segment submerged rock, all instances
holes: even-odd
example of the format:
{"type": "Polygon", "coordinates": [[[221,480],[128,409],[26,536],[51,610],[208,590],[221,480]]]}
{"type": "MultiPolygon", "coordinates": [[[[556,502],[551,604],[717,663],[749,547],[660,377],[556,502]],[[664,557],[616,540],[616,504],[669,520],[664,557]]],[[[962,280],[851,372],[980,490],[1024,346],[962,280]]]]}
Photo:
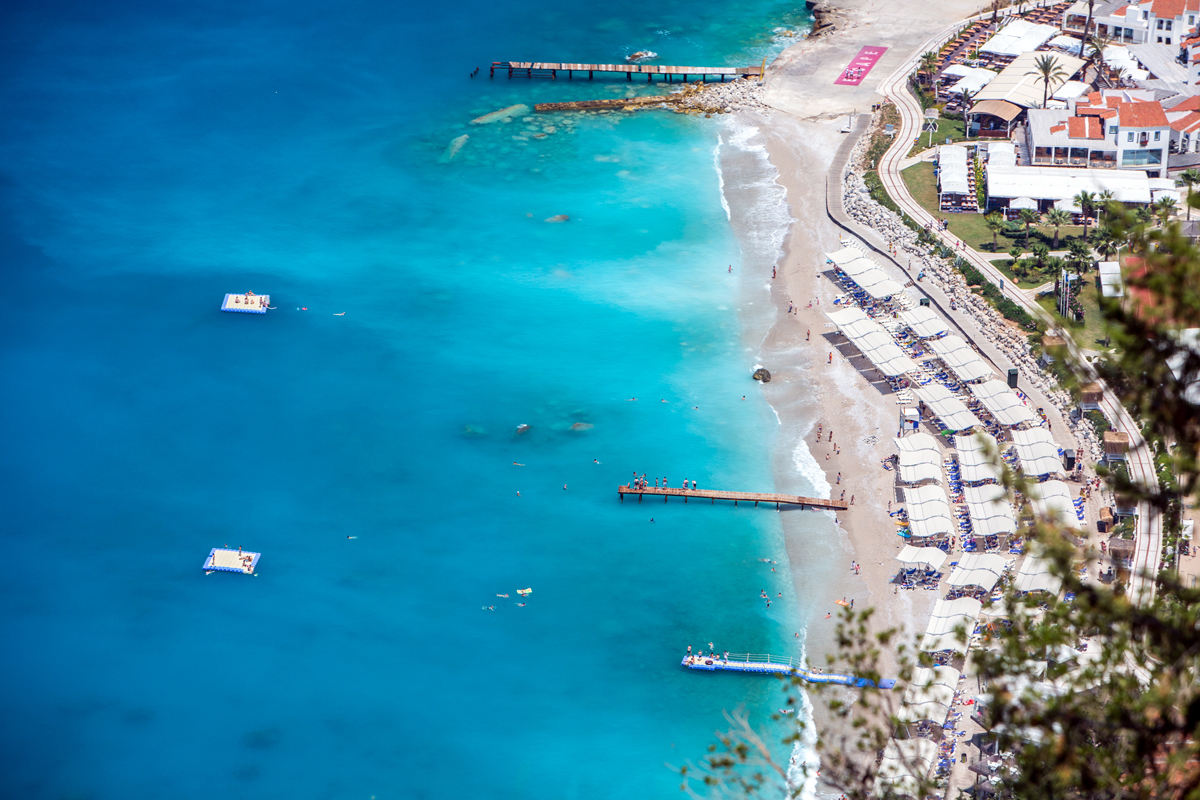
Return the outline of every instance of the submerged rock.
{"type": "Polygon", "coordinates": [[[589,430],[595,427],[592,423],[577,422],[571,425],[571,430],[576,431],[580,431],[589,430]]]}
{"type": "Polygon", "coordinates": [[[487,124],[499,121],[511,121],[516,117],[528,115],[531,110],[529,106],[524,104],[517,104],[481,116],[471,120],[471,124],[478,125],[487,124]]]}
{"type": "Polygon", "coordinates": [[[548,218],[543,221],[550,223],[559,223],[568,221],[571,218],[567,215],[563,214],[559,214],[548,218]]]}
{"type": "Polygon", "coordinates": [[[442,155],[439,159],[439,163],[448,163],[453,160],[468,140],[470,135],[464,134],[457,137],[451,141],[442,155]]]}
{"type": "Polygon", "coordinates": [[[758,380],[764,383],[770,382],[771,376],[768,370],[760,367],[754,372],[752,377],[756,380],[758,380]]]}

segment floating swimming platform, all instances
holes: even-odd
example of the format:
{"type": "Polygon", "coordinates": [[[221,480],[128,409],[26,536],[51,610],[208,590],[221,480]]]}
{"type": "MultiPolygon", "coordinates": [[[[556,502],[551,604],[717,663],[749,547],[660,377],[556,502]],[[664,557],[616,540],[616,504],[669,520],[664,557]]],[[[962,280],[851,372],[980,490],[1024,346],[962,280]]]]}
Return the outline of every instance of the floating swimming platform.
{"type": "Polygon", "coordinates": [[[240,547],[236,550],[221,548],[213,548],[204,563],[203,568],[206,572],[220,571],[253,574],[261,554],[256,552],[243,551],[240,547]]]}
{"type": "MultiPolygon", "coordinates": [[[[744,654],[707,655],[687,655],[680,664],[687,669],[706,671],[727,671],[794,676],[813,684],[828,684],[862,688],[875,687],[874,681],[846,674],[832,673],[806,667],[801,661],[790,657],[748,653],[744,654]]],[[[877,688],[892,689],[897,682],[893,679],[881,679],[877,688]]]]}
{"type": "Polygon", "coordinates": [[[225,312],[242,313],[265,314],[270,304],[270,295],[257,295],[251,291],[241,294],[227,293],[221,306],[221,311],[225,312]]]}

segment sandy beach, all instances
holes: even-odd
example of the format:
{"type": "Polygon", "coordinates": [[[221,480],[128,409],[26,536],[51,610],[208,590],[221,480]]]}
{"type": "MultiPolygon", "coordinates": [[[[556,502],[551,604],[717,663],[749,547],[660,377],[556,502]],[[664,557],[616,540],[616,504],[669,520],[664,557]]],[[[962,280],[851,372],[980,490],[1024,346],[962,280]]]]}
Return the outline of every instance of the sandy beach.
{"type": "MultiPolygon", "coordinates": [[[[898,431],[899,408],[886,383],[870,383],[863,359],[847,360],[824,313],[840,290],[824,272],[825,252],[834,250],[848,233],[832,220],[826,210],[826,183],[834,156],[847,135],[841,133],[842,115],[867,111],[885,98],[876,91],[881,82],[935,35],[980,10],[978,2],[962,0],[933,4],[902,0],[885,4],[876,0],[847,0],[826,12],[838,29],[788,48],[767,70],[764,98],[777,112],[755,116],[795,221],[786,241],[772,295],[780,315],[763,344],[763,358],[775,377],[764,391],[780,418],[781,432],[773,463],[778,484],[784,485],[797,468],[797,448],[806,447],[829,482],[831,496],[855,500],[849,511],[837,515],[837,548],[830,550],[812,542],[792,513],[783,517],[786,544],[800,608],[797,629],[806,629],[806,654],[810,664],[823,665],[834,652],[839,599],[853,600],[856,608],[873,607],[872,629],[899,628],[909,638],[923,629],[936,598],[935,592],[896,592],[889,582],[895,572],[894,557],[903,544],[887,511],[895,498],[894,473],[883,469],[881,462],[895,452],[892,442],[898,431]],[[859,87],[833,83],[853,57],[867,45],[889,48],[859,87]],[[822,424],[821,442],[814,425],[822,424]]],[[[828,743],[846,736],[818,699],[813,705],[818,732],[828,743]]],[[[884,674],[896,669],[891,653],[884,653],[884,674]]]]}

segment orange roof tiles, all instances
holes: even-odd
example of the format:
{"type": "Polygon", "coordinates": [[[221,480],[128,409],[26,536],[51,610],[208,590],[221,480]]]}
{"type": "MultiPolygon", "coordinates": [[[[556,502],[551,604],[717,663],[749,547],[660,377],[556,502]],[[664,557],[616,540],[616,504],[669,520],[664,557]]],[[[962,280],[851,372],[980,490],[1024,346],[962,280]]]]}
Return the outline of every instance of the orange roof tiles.
{"type": "Polygon", "coordinates": [[[1174,111],[1200,111],[1200,95],[1193,95],[1176,105],[1170,110],[1174,111]]]}
{"type": "Polygon", "coordinates": [[[1169,123],[1159,102],[1129,102],[1119,104],[1119,110],[1120,126],[1125,127],[1145,128],[1150,127],[1167,127],[1169,123]]]}
{"type": "MultiPolygon", "coordinates": [[[[1067,119],[1068,137],[1075,139],[1103,139],[1103,126],[1099,119],[1092,117],[1071,117],[1067,119]]],[[[1051,128],[1051,132],[1055,132],[1056,128],[1051,128]]]]}
{"type": "Polygon", "coordinates": [[[1200,127],[1200,112],[1192,111],[1185,116],[1170,123],[1170,127],[1175,130],[1181,132],[1192,132],[1200,127]]]}

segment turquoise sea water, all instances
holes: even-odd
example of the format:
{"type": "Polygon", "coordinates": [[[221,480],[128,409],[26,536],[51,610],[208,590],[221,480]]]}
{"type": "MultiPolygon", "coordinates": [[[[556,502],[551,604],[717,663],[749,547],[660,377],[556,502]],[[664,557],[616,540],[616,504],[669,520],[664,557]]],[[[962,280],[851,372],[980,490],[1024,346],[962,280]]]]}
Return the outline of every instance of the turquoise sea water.
{"type": "Polygon", "coordinates": [[[763,324],[769,261],[739,241],[721,205],[716,150],[744,140],[726,122],[662,113],[536,119],[540,140],[526,121],[471,127],[469,119],[512,103],[617,96],[624,83],[488,81],[490,59],[616,61],[638,48],[658,51],[661,64],[754,64],[784,46],[772,28],[807,24],[802,5],[759,0],[709,6],[617,2],[586,9],[472,2],[440,7],[308,0],[288,3],[10,3],[0,49],[0,254],[6,311],[0,319],[0,526],[9,564],[0,592],[4,641],[0,784],[6,797],[641,798],[675,796],[679,780],[663,765],[701,756],[725,710],[743,703],[762,724],[778,703],[776,684],[761,679],[688,674],[676,667],[685,647],[715,641],[718,649],[797,652],[790,585],[759,558],[783,559],[778,515],[761,509],[616,501],[615,488],[635,471],[708,485],[770,489],[774,417],[748,378],[754,360],[742,324],[763,324]],[[200,566],[213,545],[262,551],[259,576],[205,575],[200,566]],[[225,291],[269,292],[276,309],[263,318],[217,313],[225,291]],[[450,139],[471,136],[454,162],[437,163],[450,139]],[[758,591],[786,595],[766,610],[758,591]],[[514,590],[535,589],[523,609],[514,590]]]}

